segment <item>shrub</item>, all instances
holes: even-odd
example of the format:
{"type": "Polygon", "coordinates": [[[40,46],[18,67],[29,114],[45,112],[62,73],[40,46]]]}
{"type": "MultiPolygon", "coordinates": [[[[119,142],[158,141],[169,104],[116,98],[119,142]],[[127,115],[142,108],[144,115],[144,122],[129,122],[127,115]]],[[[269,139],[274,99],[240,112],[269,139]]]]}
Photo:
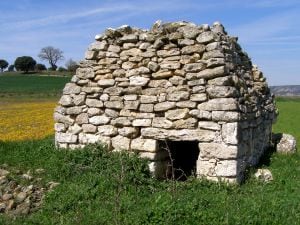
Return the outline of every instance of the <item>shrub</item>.
{"type": "Polygon", "coordinates": [[[47,70],[46,66],[43,64],[36,64],[35,66],[35,70],[38,71],[43,71],[47,70]]]}
{"type": "Polygon", "coordinates": [[[32,57],[28,56],[21,56],[23,57],[19,57],[16,59],[14,64],[17,71],[22,71],[26,73],[28,73],[28,71],[33,70],[34,70],[34,68],[36,64],[36,62],[32,57]]]}
{"type": "Polygon", "coordinates": [[[7,61],[3,59],[0,59],[0,68],[2,73],[4,69],[7,68],[8,64],[9,65],[7,61]]]}

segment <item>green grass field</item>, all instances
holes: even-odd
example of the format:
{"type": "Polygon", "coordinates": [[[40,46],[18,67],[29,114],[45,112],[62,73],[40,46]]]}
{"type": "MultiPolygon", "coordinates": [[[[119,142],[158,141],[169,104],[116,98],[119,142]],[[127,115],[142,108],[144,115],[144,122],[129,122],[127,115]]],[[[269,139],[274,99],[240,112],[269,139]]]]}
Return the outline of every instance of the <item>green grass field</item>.
{"type": "Polygon", "coordinates": [[[48,97],[52,97],[59,96],[66,82],[70,81],[70,77],[58,77],[44,76],[36,75],[20,74],[15,75],[0,75],[0,97],[8,97],[25,98],[32,97],[30,98],[48,97]]]}
{"type": "MultiPolygon", "coordinates": [[[[261,166],[271,170],[274,178],[271,183],[262,183],[254,179],[253,175],[240,186],[213,183],[192,178],[185,182],[163,181],[158,181],[150,177],[147,168],[146,162],[134,156],[123,153],[108,153],[99,146],[92,146],[80,151],[68,151],[55,149],[52,136],[43,140],[18,142],[0,142],[0,165],[5,163],[9,166],[26,171],[44,167],[46,173],[41,176],[42,182],[55,181],[61,184],[52,191],[48,193],[44,202],[42,209],[25,217],[12,218],[0,214],[0,224],[41,224],[45,225],[50,224],[150,224],[172,225],[209,224],[255,224],[259,225],[268,224],[288,225],[299,224],[300,218],[300,156],[299,152],[293,155],[283,155],[275,153],[261,166]]],[[[298,149],[300,149],[300,131],[297,127],[300,123],[300,99],[278,99],[277,103],[280,113],[277,123],[274,127],[274,132],[284,132],[293,134],[298,139],[298,149]]]]}

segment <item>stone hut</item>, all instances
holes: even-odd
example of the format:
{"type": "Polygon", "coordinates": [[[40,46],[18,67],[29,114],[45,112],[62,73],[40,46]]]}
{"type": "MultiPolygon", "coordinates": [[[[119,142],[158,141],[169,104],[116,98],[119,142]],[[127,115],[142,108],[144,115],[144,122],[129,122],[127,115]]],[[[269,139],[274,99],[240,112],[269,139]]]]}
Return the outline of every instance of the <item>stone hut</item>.
{"type": "Polygon", "coordinates": [[[200,26],[186,22],[162,23],[158,20],[150,30],[142,30],[125,25],[115,29],[108,28],[103,34],[95,36],[96,41],[89,46],[85,54],[85,60],[80,62],[80,67],[63,90],[63,94],[55,111],[55,141],[57,146],[63,148],[78,148],[90,143],[103,143],[110,149],[133,151],[144,157],[149,159],[149,167],[155,176],[160,178],[169,176],[170,171],[174,171],[177,178],[194,173],[198,176],[213,180],[224,180],[230,182],[238,182],[242,180],[245,169],[258,163],[259,159],[270,144],[272,123],[276,116],[274,101],[262,72],[255,66],[237,42],[237,38],[228,36],[222,25],[217,22],[210,26],[205,24],[200,26]]]}

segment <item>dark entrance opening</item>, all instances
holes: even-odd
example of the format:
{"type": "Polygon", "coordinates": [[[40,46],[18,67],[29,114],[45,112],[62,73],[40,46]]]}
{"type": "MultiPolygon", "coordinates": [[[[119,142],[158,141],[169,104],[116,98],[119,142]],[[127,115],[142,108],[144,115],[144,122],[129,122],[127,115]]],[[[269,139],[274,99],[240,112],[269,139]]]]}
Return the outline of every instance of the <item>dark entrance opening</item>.
{"type": "Polygon", "coordinates": [[[199,154],[198,142],[196,141],[167,141],[165,144],[167,145],[166,148],[169,152],[170,156],[170,173],[169,178],[171,178],[182,181],[186,180],[189,176],[197,174],[196,173],[196,164],[199,154]]]}

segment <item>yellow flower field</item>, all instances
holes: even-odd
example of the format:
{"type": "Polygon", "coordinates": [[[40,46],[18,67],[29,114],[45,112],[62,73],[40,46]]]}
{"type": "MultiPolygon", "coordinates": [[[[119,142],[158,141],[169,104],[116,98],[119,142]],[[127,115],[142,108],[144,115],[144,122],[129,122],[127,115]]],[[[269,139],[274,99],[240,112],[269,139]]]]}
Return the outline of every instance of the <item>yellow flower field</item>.
{"type": "Polygon", "coordinates": [[[45,137],[54,133],[54,129],[53,112],[57,101],[44,101],[42,102],[9,102],[0,104],[0,140],[5,141],[12,141],[34,139],[40,139],[45,137]]]}

